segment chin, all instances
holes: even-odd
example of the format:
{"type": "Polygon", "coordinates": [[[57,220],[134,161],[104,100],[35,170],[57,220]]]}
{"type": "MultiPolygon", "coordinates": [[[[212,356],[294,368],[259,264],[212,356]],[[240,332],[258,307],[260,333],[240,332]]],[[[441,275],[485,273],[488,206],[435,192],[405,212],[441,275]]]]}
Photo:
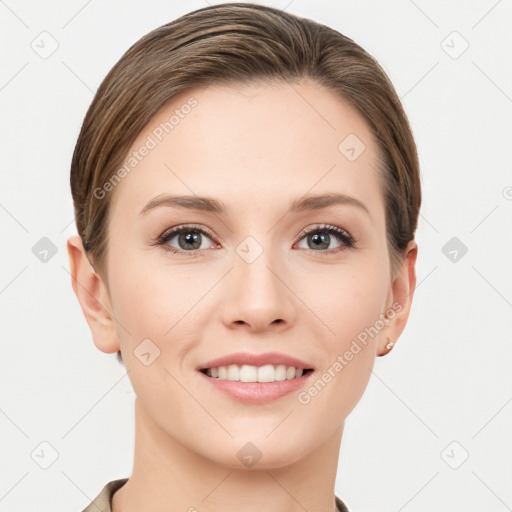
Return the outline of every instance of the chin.
{"type": "Polygon", "coordinates": [[[270,434],[259,431],[253,435],[249,432],[244,436],[221,443],[214,443],[216,448],[212,450],[212,446],[207,447],[204,456],[208,458],[214,463],[231,470],[243,470],[252,471],[278,469],[292,465],[314,450],[316,446],[311,446],[309,451],[304,443],[303,435],[298,435],[298,429],[296,439],[283,431],[283,436],[276,436],[272,439],[274,433],[270,434]],[[288,440],[288,444],[283,442],[283,438],[288,440]]]}

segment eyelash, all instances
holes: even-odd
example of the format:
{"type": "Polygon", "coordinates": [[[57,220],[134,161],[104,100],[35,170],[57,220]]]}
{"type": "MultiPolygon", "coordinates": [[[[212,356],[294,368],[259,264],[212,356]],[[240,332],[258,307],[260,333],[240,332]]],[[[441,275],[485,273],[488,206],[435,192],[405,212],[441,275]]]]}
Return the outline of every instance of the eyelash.
{"type": "MultiPolygon", "coordinates": [[[[346,247],[339,247],[334,249],[319,251],[311,249],[305,249],[311,252],[324,256],[333,255],[331,254],[355,247],[358,242],[346,231],[333,225],[323,224],[311,228],[307,228],[300,233],[298,240],[302,240],[306,236],[315,233],[327,233],[334,236],[346,247]]],[[[188,251],[180,250],[169,245],[168,242],[177,235],[186,232],[196,231],[207,236],[213,240],[215,237],[210,231],[200,226],[193,224],[173,228],[165,232],[158,237],[153,245],[161,246],[166,251],[177,254],[186,254],[196,258],[204,250],[198,249],[188,251]]]]}

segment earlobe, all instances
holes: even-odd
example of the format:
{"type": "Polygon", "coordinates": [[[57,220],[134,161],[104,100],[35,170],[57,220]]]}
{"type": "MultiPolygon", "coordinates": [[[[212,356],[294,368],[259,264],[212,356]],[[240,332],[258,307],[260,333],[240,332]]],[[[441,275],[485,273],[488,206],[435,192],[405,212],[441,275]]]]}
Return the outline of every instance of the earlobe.
{"type": "Polygon", "coordinates": [[[392,349],[405,328],[409,315],[416,286],[416,273],[415,268],[418,248],[415,241],[411,240],[405,250],[398,274],[392,284],[390,296],[391,300],[386,313],[387,323],[380,336],[377,355],[382,356],[388,354],[392,349]]]}
{"type": "Polygon", "coordinates": [[[115,322],[113,318],[106,288],[102,278],[94,269],[87,256],[80,236],[74,235],[68,239],[67,245],[72,281],[72,286],[92,334],[95,345],[100,350],[106,353],[117,352],[120,348],[115,322]]]}

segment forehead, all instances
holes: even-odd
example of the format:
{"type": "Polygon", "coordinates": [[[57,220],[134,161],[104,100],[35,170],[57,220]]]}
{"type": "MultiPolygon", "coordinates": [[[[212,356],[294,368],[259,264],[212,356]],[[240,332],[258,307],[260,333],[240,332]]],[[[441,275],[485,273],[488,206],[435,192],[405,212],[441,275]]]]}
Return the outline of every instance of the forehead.
{"type": "Polygon", "coordinates": [[[112,217],[117,209],[141,211],[147,202],[158,194],[167,193],[218,197],[229,214],[251,206],[261,209],[284,201],[288,203],[309,192],[314,193],[337,191],[356,196],[376,208],[382,207],[377,174],[377,147],[371,132],[363,118],[342,98],[317,84],[305,83],[276,83],[261,85],[211,85],[205,88],[196,88],[181,94],[163,106],[137,137],[130,149],[124,163],[127,171],[113,191],[112,217]]]}

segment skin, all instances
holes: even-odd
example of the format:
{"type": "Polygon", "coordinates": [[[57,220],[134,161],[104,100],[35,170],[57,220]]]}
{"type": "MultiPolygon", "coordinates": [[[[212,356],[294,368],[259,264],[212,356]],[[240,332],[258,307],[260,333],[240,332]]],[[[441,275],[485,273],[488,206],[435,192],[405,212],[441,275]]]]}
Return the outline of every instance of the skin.
{"type": "Polygon", "coordinates": [[[366,389],[376,356],[387,354],[406,326],[415,287],[416,242],[409,242],[396,277],[391,275],[386,240],[384,202],[377,176],[377,147],[363,118],[342,100],[314,83],[293,84],[276,83],[256,86],[212,86],[187,92],[163,107],[131,147],[138,149],[155,128],[193,95],[199,104],[115,187],[109,227],[109,244],[105,277],[93,271],[78,236],[70,237],[68,245],[74,288],[98,350],[111,354],[120,349],[135,392],[135,451],[133,472],[126,484],[114,494],[113,512],[189,510],[190,506],[200,510],[294,512],[335,510],[334,487],[344,421],[366,389]],[[266,404],[244,404],[218,391],[195,372],[197,365],[234,352],[283,352],[311,363],[319,379],[365,328],[373,325],[394,302],[402,307],[351,361],[306,405],[299,403],[295,392],[266,404]],[[222,202],[227,212],[223,215],[163,205],[140,215],[147,202],[162,193],[207,196],[222,202]],[[184,252],[177,255],[152,242],[171,227],[191,223],[207,228],[216,236],[202,235],[198,257],[193,257],[177,236],[167,243],[184,252]],[[287,213],[291,202],[305,195],[336,191],[359,199],[369,212],[347,203],[318,210],[287,213]],[[327,248],[315,249],[301,230],[324,223],[345,229],[358,241],[355,247],[348,248],[331,234],[327,248]],[[348,134],[355,134],[367,147],[352,163],[337,148],[348,134]],[[160,356],[147,367],[134,355],[134,349],[147,337],[160,349],[160,356]],[[235,251],[248,235],[257,240],[264,252],[250,264],[235,251]],[[253,443],[263,455],[251,469],[244,466],[236,454],[247,442],[253,443]]]}

